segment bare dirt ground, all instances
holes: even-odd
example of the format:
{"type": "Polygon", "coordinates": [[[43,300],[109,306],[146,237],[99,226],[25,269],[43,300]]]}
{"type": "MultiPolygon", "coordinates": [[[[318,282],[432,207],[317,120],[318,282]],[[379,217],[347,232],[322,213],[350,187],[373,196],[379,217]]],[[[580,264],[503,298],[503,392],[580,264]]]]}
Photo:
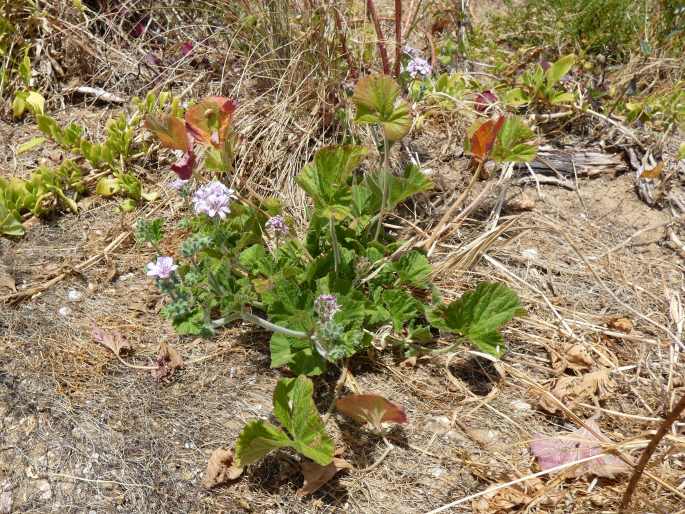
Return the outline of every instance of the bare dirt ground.
{"type": "MultiPolygon", "coordinates": [[[[644,446],[670,404],[684,392],[683,367],[658,325],[674,329],[669,307],[684,290],[683,259],[666,239],[670,214],[647,206],[637,197],[632,174],[604,174],[594,179],[579,179],[577,192],[547,185],[508,188],[499,227],[508,227],[489,242],[487,220],[502,189],[494,188],[481,208],[472,214],[456,235],[437,248],[433,258],[441,270],[438,283],[456,295],[480,278],[507,281],[521,296],[530,314],[505,330],[509,352],[497,367],[463,350],[450,358],[421,359],[414,367],[390,356],[362,359],[350,370],[362,389],[381,393],[406,407],[410,423],[392,433],[393,450],[376,466],[367,470],[385,451],[384,443],[335,415],[327,426],[355,470],[340,475],[312,497],[301,499],[294,493],[301,484],[297,463],[280,454],[271,456],[234,484],[207,491],[200,485],[209,454],[218,447],[231,445],[246,420],[270,416],[271,391],[281,372],[270,369],[265,335],[234,326],[211,340],[178,338],[158,314],[162,299],[142,270],[153,251],[136,245],[130,236],[87,271],[73,274],[73,266],[100,252],[128,228],[133,217],[122,217],[110,201],[86,199],[81,213],[35,223],[25,238],[15,242],[1,241],[2,264],[20,291],[63,272],[68,275],[42,293],[0,310],[0,508],[4,512],[239,512],[300,513],[304,512],[407,513],[426,512],[495,485],[536,471],[527,445],[535,434],[575,427],[564,411],[553,415],[540,408],[540,398],[562,375],[581,376],[564,370],[570,347],[578,344],[588,356],[585,371],[606,370],[608,381],[588,394],[579,394],[571,410],[583,420],[596,415],[603,432],[626,450],[644,446]],[[161,340],[173,344],[191,364],[167,382],[157,383],[147,370],[126,366],[90,337],[92,325],[125,333],[135,348],[127,361],[141,367],[152,363],[161,340]],[[484,242],[469,246],[479,236],[484,242]]],[[[571,513],[612,511],[624,488],[624,481],[561,478],[529,481],[524,487],[454,507],[453,512],[498,512],[519,511],[571,513]]],[[[640,484],[636,512],[674,512],[683,506],[678,497],[653,478],[645,477],[640,484]]],[[[435,179],[449,193],[466,180],[465,159],[453,156],[432,159],[435,179]]],[[[659,453],[650,469],[658,479],[677,486],[685,477],[685,464],[678,453],[668,456],[659,453]]],[[[179,199],[163,186],[160,212],[172,230],[179,213],[179,199]]],[[[27,137],[23,131],[4,128],[9,149],[27,137]]],[[[336,376],[331,375],[321,396],[321,411],[327,406],[336,376]]]]}

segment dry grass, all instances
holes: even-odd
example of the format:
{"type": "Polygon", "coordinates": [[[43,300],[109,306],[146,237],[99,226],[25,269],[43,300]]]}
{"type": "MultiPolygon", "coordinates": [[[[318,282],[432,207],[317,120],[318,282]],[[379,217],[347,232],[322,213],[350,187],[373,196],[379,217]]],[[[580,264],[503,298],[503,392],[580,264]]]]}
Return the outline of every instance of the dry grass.
{"type": "MultiPolygon", "coordinates": [[[[306,512],[405,513],[428,512],[498,484],[530,475],[538,469],[527,447],[533,436],[577,428],[577,420],[597,416],[602,430],[627,457],[637,457],[673,403],[685,393],[685,369],[675,339],[683,340],[676,306],[685,293],[685,268],[668,230],[685,238],[682,224],[667,225],[673,213],[648,207],[636,196],[632,175],[579,178],[577,192],[550,186],[513,186],[501,177],[478,183],[463,205],[472,207],[451,236],[438,242],[432,253],[438,285],[451,298],[483,279],[506,282],[520,294],[529,314],[504,330],[509,352],[496,365],[462,348],[446,356],[421,359],[413,367],[392,353],[360,357],[350,370],[362,390],[379,392],[405,406],[411,422],[391,433],[392,450],[377,467],[363,472],[385,452],[384,442],[335,415],[327,427],[355,469],[340,476],[308,499],[295,494],[302,481],[296,460],[284,453],[273,454],[234,484],[206,492],[199,486],[208,456],[217,447],[231,445],[246,419],[270,416],[271,391],[282,372],[270,369],[266,336],[245,326],[231,327],[210,340],[179,338],[158,313],[163,300],[141,273],[152,252],[127,238],[96,266],[63,279],[38,296],[0,310],[0,493],[10,491],[17,512],[306,512]],[[553,368],[571,345],[580,345],[592,357],[591,371],[607,369],[615,385],[602,400],[591,395],[552,415],[541,409],[538,402],[560,377],[586,374],[553,368]],[[210,357],[188,366],[168,381],[157,384],[147,372],[126,367],[90,338],[92,325],[124,332],[135,347],[127,362],[150,365],[162,340],[176,346],[186,361],[210,357]],[[634,328],[627,334],[611,325],[614,318],[629,318],[634,328]],[[66,300],[70,288],[84,295],[77,303],[66,300]],[[515,210],[522,197],[530,210],[515,210]],[[664,225],[630,238],[645,227],[664,225]]],[[[238,130],[243,140],[235,177],[247,187],[284,198],[295,215],[301,212],[302,198],[293,185],[293,177],[317,148],[340,137],[329,116],[345,104],[339,69],[316,68],[315,55],[326,61],[326,46],[310,53],[307,36],[268,32],[251,44],[213,29],[212,4],[207,3],[207,19],[197,20],[183,7],[155,11],[169,28],[162,35],[173,41],[194,40],[200,62],[174,62],[154,71],[136,64],[151,50],[129,34],[133,18],[61,16],[62,30],[47,38],[55,48],[87,45],[96,55],[87,69],[73,69],[80,81],[126,95],[148,87],[171,88],[190,97],[221,93],[239,98],[238,130]],[[201,63],[222,54],[218,69],[201,63]]],[[[98,254],[129,227],[135,216],[121,217],[111,202],[93,201],[77,215],[65,215],[36,224],[22,241],[0,241],[0,260],[10,268],[20,290],[42,282],[98,254]]],[[[460,144],[469,121],[458,109],[433,115],[392,158],[398,164],[415,158],[432,171],[437,189],[406,206],[391,221],[405,237],[424,239],[470,180],[460,144]]],[[[449,512],[579,513],[616,510],[627,480],[571,479],[562,474],[529,481],[519,492],[524,501],[506,508],[503,495],[486,499],[485,510],[469,500],[449,512]]],[[[681,421],[660,446],[637,489],[632,512],[675,512],[683,508],[685,426],[681,421]]],[[[157,208],[172,233],[167,251],[175,252],[174,223],[183,215],[176,195],[161,185],[157,208]]],[[[333,371],[316,384],[320,411],[326,410],[338,375],[333,371]]],[[[4,126],[8,149],[31,135],[31,127],[4,126]]],[[[80,115],[94,131],[101,127],[102,107],[88,105],[80,115]]],[[[18,174],[33,162],[15,162],[8,152],[0,161],[18,174]]],[[[147,171],[149,185],[165,183],[168,171],[147,171]]],[[[152,7],[141,1],[127,3],[129,11],[143,14],[152,7]]],[[[674,191],[683,185],[682,174],[672,178],[674,191]]],[[[53,103],[75,101],[54,92],[53,103]]],[[[673,156],[673,147],[665,145],[664,155],[673,156]]]]}

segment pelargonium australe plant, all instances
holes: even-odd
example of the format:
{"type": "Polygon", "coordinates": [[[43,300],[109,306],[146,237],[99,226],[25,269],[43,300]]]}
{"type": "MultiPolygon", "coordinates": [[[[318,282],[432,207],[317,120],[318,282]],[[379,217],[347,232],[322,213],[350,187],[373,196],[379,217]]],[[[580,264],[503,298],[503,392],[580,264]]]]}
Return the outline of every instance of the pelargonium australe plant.
{"type": "MultiPolygon", "coordinates": [[[[148,264],[147,272],[170,299],[162,311],[180,334],[209,335],[227,324],[242,320],[270,333],[271,367],[287,367],[300,377],[279,381],[274,396],[274,414],[282,428],[261,420],[247,423],[236,443],[236,459],[241,466],[255,462],[273,449],[291,448],[316,465],[325,466],[332,462],[334,448],[313,402],[313,382],[303,375],[320,375],[330,366],[371,348],[379,333],[407,355],[436,351],[435,341],[443,336],[456,344],[469,341],[482,351],[498,356],[505,350],[499,327],[522,312],[517,295],[501,284],[485,283],[454,301],[446,303],[431,280],[432,268],[424,253],[395,239],[384,227],[384,217],[414,195],[430,189],[431,181],[415,166],[393,171],[389,158],[390,149],[409,132],[412,122],[407,104],[401,97],[399,87],[390,76],[376,75],[360,79],[352,99],[357,109],[356,122],[368,125],[381,143],[379,158],[372,158],[365,147],[350,145],[322,147],[296,178],[310,200],[309,218],[303,236],[292,230],[277,198],[243,197],[218,180],[205,181],[197,169],[179,173],[181,194],[191,195],[192,208],[181,226],[189,235],[181,244],[178,262],[165,255],[148,264]],[[370,171],[362,172],[359,165],[368,158],[370,171]]],[[[182,161],[204,162],[204,169],[226,172],[231,170],[230,120],[233,102],[215,97],[190,108],[185,121],[168,116],[151,119],[147,125],[167,147],[185,152],[182,161]],[[194,158],[197,143],[206,150],[204,161],[194,158]]],[[[162,231],[142,226],[138,232],[156,248],[162,231]]],[[[382,398],[360,395],[360,399],[349,399],[356,413],[359,401],[377,405],[382,398]]],[[[406,422],[405,415],[390,418],[406,422]]]]}
{"type": "MultiPolygon", "coordinates": [[[[431,350],[431,343],[442,333],[455,333],[456,341],[467,340],[491,355],[503,353],[503,342],[497,327],[521,311],[515,294],[502,285],[485,284],[453,303],[445,303],[431,280],[431,266],[425,255],[417,249],[406,249],[383,228],[383,217],[403,202],[432,186],[428,178],[414,165],[397,174],[390,167],[387,152],[411,127],[411,116],[396,84],[389,76],[379,75],[361,79],[354,94],[358,122],[370,125],[384,143],[376,171],[362,173],[358,168],[364,159],[371,160],[365,147],[351,145],[322,148],[296,179],[308,196],[313,206],[304,236],[300,238],[289,228],[277,199],[243,198],[218,180],[198,185],[192,195],[192,215],[182,223],[189,236],[181,245],[181,256],[173,272],[174,280],[159,281],[172,300],[162,310],[181,334],[211,334],[222,326],[240,319],[270,331],[272,367],[288,367],[297,374],[320,375],[328,365],[370,348],[377,331],[391,331],[390,339],[408,354],[431,350]]],[[[202,101],[205,119],[197,114],[182,122],[159,118],[148,125],[168,147],[175,146],[175,137],[200,141],[211,151],[226,141],[228,130],[226,105],[233,105],[228,99],[214,99],[202,101]]],[[[155,266],[161,279],[170,269],[164,259],[155,266]]]]}

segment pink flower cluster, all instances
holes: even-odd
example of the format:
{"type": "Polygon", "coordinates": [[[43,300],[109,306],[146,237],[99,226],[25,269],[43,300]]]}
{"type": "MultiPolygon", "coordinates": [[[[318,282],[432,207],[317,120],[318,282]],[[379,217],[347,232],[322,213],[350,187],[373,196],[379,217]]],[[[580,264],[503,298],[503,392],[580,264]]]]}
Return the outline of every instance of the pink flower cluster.
{"type": "Polygon", "coordinates": [[[172,257],[166,256],[161,256],[157,258],[156,262],[151,262],[146,265],[147,276],[163,279],[168,279],[175,271],[179,267],[174,262],[172,257]]]}
{"type": "Polygon", "coordinates": [[[413,79],[418,77],[423,78],[430,76],[432,72],[432,68],[428,61],[420,57],[414,57],[407,63],[406,70],[413,79]]]}
{"type": "Polygon", "coordinates": [[[287,236],[289,232],[289,229],[285,222],[284,217],[277,215],[272,217],[266,222],[265,227],[267,230],[273,232],[277,236],[287,236]]]}
{"type": "Polygon", "coordinates": [[[199,188],[194,194],[192,200],[195,213],[199,214],[203,213],[212,218],[217,217],[224,219],[230,212],[230,203],[237,198],[234,190],[227,187],[219,181],[213,181],[199,188]]]}

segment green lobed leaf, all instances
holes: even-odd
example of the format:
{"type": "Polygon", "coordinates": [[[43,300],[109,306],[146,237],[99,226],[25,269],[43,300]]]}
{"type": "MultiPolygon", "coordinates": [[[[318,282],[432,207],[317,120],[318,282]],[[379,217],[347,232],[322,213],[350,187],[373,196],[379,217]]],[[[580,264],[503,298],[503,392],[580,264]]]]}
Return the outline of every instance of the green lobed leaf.
{"type": "Polygon", "coordinates": [[[245,466],[256,462],[261,459],[274,449],[292,446],[292,442],[288,436],[280,429],[265,421],[260,420],[247,423],[239,435],[236,445],[236,458],[240,466],[245,466]]]}
{"type": "Polygon", "coordinates": [[[6,207],[4,203],[0,202],[0,234],[12,236],[20,236],[24,234],[25,230],[16,211],[10,210],[6,207]]]}
{"type": "Polygon", "coordinates": [[[535,139],[535,133],[524,123],[522,119],[516,116],[510,116],[505,121],[501,129],[498,134],[491,153],[491,158],[497,162],[529,162],[533,160],[537,153],[537,147],[530,143],[535,139]]]}
{"type": "Polygon", "coordinates": [[[321,210],[335,206],[349,208],[350,200],[350,188],[346,182],[368,151],[360,146],[347,145],[345,146],[329,147],[319,150],[316,154],[313,161],[307,165],[297,177],[297,182],[313,199],[317,208],[321,210]]]}
{"type": "Polygon", "coordinates": [[[402,283],[420,288],[427,288],[429,285],[429,278],[432,271],[432,268],[426,256],[418,251],[414,250],[405,254],[397,261],[393,263],[392,268],[399,276],[402,283]]]}
{"type": "Polygon", "coordinates": [[[274,414],[283,425],[293,439],[293,446],[299,453],[323,466],[328,464],[333,460],[334,445],[332,439],[327,435],[324,425],[313,400],[313,382],[307,377],[301,375],[294,379],[283,379],[278,382],[274,394],[274,414]]]}
{"type": "Polygon", "coordinates": [[[18,156],[24,153],[28,152],[41,145],[45,142],[45,137],[34,137],[29,140],[25,142],[18,146],[16,152],[18,156]]]}
{"type": "Polygon", "coordinates": [[[276,368],[284,366],[288,366],[293,373],[311,376],[320,375],[326,370],[326,362],[313,347],[309,341],[302,339],[289,337],[282,334],[273,334],[270,341],[271,359],[271,368],[276,368]]]}
{"type": "Polygon", "coordinates": [[[514,317],[525,313],[515,292],[502,284],[492,283],[481,283],[475,290],[464,294],[461,298],[446,306],[441,306],[428,313],[428,319],[433,326],[462,334],[479,349],[484,352],[497,356],[503,354],[503,339],[499,331],[500,327],[514,317]]]}
{"type": "Polygon", "coordinates": [[[548,87],[552,87],[562,79],[571,69],[575,63],[575,55],[571,54],[562,57],[552,64],[550,66],[545,73],[545,79],[548,87]]]}
{"type": "Polygon", "coordinates": [[[357,108],[356,122],[367,124],[380,124],[383,128],[386,138],[392,142],[400,140],[410,130],[412,122],[409,108],[406,102],[400,98],[400,87],[392,77],[382,74],[377,74],[364,77],[358,81],[352,100],[357,108]]]}

